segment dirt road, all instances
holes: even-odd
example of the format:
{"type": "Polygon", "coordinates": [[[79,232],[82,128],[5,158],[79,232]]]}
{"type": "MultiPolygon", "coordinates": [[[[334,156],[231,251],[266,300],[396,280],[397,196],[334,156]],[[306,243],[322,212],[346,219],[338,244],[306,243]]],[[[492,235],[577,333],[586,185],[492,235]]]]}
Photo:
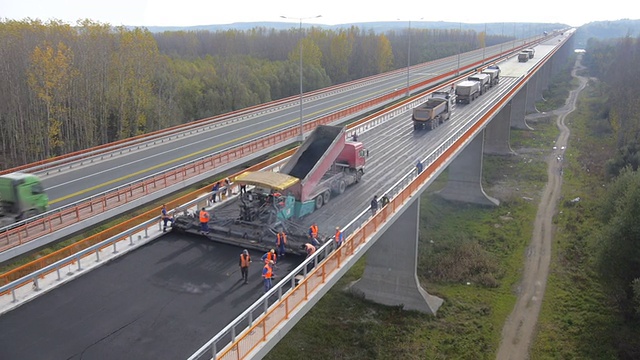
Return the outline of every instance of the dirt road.
{"type": "Polygon", "coordinates": [[[568,114],[575,110],[578,94],[585,88],[588,79],[576,76],[576,71],[582,68],[579,57],[572,71],[572,75],[581,81],[579,87],[571,92],[564,106],[554,113],[558,114],[557,123],[560,133],[555,145],[556,148],[547,160],[548,166],[548,182],[543,191],[536,217],[531,242],[527,250],[523,276],[519,288],[519,294],[514,308],[502,329],[502,339],[497,355],[498,360],[529,359],[529,348],[533,338],[540,309],[546,286],[551,256],[551,246],[554,234],[553,217],[556,212],[556,205],[560,196],[562,181],[563,150],[567,145],[569,130],[565,125],[565,119],[568,114]]]}

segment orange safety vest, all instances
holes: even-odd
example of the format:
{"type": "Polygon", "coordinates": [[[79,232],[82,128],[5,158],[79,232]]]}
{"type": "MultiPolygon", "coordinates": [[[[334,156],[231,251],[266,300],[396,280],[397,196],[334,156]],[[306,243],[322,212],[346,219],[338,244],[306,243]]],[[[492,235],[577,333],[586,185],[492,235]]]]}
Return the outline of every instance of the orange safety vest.
{"type": "Polygon", "coordinates": [[[240,255],[241,265],[239,265],[243,268],[248,267],[251,260],[250,257],[250,255],[246,255],[242,254],[240,255]]]}
{"type": "Polygon", "coordinates": [[[334,239],[335,239],[336,242],[339,242],[340,240],[341,232],[340,230],[336,230],[334,239]]]}
{"type": "Polygon", "coordinates": [[[277,255],[274,253],[268,252],[267,255],[267,260],[274,261],[275,263],[277,255]]]}
{"type": "Polygon", "coordinates": [[[277,233],[277,238],[276,245],[279,246],[282,244],[286,245],[287,243],[286,234],[284,233],[277,233]],[[281,240],[283,241],[281,244],[281,240]]]}
{"type": "Polygon", "coordinates": [[[199,216],[200,222],[203,223],[208,223],[209,219],[209,213],[205,210],[201,210],[199,216]]]}
{"type": "Polygon", "coordinates": [[[271,266],[267,265],[265,265],[264,268],[267,269],[266,273],[264,274],[264,278],[267,279],[273,278],[272,277],[272,270],[271,266]]]}
{"type": "Polygon", "coordinates": [[[312,236],[315,238],[317,238],[318,233],[318,229],[317,225],[312,225],[310,228],[312,236]]]}

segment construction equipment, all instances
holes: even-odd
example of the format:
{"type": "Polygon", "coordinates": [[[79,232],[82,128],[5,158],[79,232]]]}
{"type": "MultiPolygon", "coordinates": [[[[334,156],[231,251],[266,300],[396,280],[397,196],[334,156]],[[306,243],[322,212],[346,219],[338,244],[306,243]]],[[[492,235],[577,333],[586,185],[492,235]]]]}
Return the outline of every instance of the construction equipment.
{"type": "MultiPolygon", "coordinates": [[[[347,141],[344,127],[320,125],[316,128],[280,170],[280,172],[262,171],[242,173],[233,180],[235,184],[253,186],[248,192],[219,206],[214,210],[209,223],[210,233],[205,235],[214,240],[260,250],[268,250],[275,245],[276,234],[282,229],[287,235],[287,252],[305,254],[300,246],[309,241],[305,227],[298,220],[317,210],[330,201],[331,197],[342,194],[347,187],[360,181],[364,173],[367,151],[361,142],[347,141]]],[[[199,221],[195,215],[182,215],[176,216],[173,230],[199,233],[199,221]]]]}

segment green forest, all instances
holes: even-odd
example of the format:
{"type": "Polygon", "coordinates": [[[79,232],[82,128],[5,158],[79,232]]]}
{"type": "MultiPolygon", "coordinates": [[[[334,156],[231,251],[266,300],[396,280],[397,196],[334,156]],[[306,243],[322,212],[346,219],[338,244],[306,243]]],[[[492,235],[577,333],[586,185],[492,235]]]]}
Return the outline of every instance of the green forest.
{"type": "Polygon", "coordinates": [[[616,149],[613,157],[606,162],[603,170],[609,181],[595,211],[598,223],[586,227],[599,229],[591,236],[595,257],[594,264],[603,281],[610,299],[619,311],[621,323],[616,326],[615,334],[617,351],[620,358],[631,359],[640,357],[640,339],[637,335],[640,330],[640,229],[640,174],[638,170],[640,163],[640,98],[637,90],[640,79],[640,38],[626,37],[621,39],[603,40],[589,39],[583,63],[590,69],[590,75],[600,80],[596,88],[602,99],[591,104],[596,117],[607,124],[595,125],[601,136],[612,136],[616,149]]]}
{"type": "MultiPolygon", "coordinates": [[[[405,67],[407,63],[408,30],[377,33],[354,27],[337,30],[324,30],[319,28],[279,30],[260,28],[244,31],[181,31],[153,33],[144,28],[131,29],[85,20],[73,25],[56,21],[0,21],[0,98],[1,168],[7,168],[48,158],[286,97],[299,94],[299,45],[303,50],[303,87],[305,92],[405,67]]],[[[506,41],[509,37],[489,36],[470,30],[444,30],[412,29],[411,34],[411,63],[416,64],[506,41]]]]}

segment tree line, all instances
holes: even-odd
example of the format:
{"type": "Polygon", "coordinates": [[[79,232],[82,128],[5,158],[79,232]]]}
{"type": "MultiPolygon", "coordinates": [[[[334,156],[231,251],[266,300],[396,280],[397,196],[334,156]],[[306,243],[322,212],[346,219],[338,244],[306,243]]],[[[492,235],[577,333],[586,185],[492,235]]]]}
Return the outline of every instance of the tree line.
{"type": "Polygon", "coordinates": [[[58,21],[43,22],[27,19],[22,21],[6,20],[0,22],[0,110],[1,168],[7,168],[48,158],[211,116],[294,95],[299,92],[299,52],[302,45],[304,92],[400,68],[406,67],[409,42],[411,46],[411,65],[510,40],[509,36],[489,36],[470,30],[439,30],[419,29],[392,31],[381,34],[353,27],[336,30],[324,30],[317,28],[280,30],[257,28],[247,31],[184,31],[153,33],[144,28],[115,27],[85,19],[73,25],[58,21]]]}
{"type": "Polygon", "coordinates": [[[599,89],[602,96],[602,106],[592,106],[598,117],[608,120],[617,149],[614,156],[606,163],[606,172],[612,181],[606,185],[607,190],[600,200],[598,213],[602,225],[599,232],[595,234],[595,252],[597,256],[597,267],[612,301],[617,306],[622,318],[616,337],[619,341],[617,345],[621,358],[638,358],[640,354],[640,339],[630,334],[637,334],[640,328],[640,174],[638,170],[640,163],[640,69],[637,65],[640,61],[640,38],[626,37],[621,39],[589,40],[584,59],[592,75],[602,80],[599,89]]]}

